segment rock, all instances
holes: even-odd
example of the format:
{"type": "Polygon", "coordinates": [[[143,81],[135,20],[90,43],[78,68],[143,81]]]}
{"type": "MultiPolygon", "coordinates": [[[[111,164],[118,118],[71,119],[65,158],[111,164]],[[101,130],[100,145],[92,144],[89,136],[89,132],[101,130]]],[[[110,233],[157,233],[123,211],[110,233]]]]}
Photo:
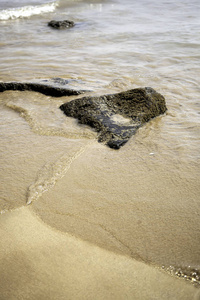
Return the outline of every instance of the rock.
{"type": "Polygon", "coordinates": [[[49,22],[48,25],[48,26],[52,27],[56,29],[61,29],[74,27],[73,26],[76,24],[72,21],[67,20],[59,21],[53,20],[49,22]]]}
{"type": "Polygon", "coordinates": [[[118,149],[126,143],[132,135],[136,133],[137,129],[150,120],[155,117],[165,113],[167,110],[164,97],[153,89],[149,87],[138,88],[115,94],[101,96],[99,97],[85,97],[70,101],[60,106],[60,108],[67,116],[77,118],[81,124],[85,124],[90,126],[98,132],[98,141],[106,143],[111,148],[118,149]]]}
{"type": "Polygon", "coordinates": [[[41,81],[33,82],[0,82],[0,92],[3,92],[7,90],[29,91],[32,91],[39,92],[48,96],[56,97],[69,96],[82,94],[86,92],[89,92],[89,90],[78,90],[69,88],[69,86],[70,80],[66,80],[61,78],[52,78],[54,79],[39,80],[41,81]]]}

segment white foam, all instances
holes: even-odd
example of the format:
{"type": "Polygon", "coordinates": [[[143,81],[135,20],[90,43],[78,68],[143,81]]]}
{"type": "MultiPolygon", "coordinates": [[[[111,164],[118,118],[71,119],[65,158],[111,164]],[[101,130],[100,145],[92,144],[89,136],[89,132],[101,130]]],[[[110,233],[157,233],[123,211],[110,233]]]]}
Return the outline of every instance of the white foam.
{"type": "Polygon", "coordinates": [[[58,1],[54,1],[56,2],[47,3],[42,5],[34,6],[26,6],[18,8],[13,8],[0,11],[0,20],[5,20],[21,18],[28,17],[45,13],[52,12],[55,10],[58,5],[58,1]]]}

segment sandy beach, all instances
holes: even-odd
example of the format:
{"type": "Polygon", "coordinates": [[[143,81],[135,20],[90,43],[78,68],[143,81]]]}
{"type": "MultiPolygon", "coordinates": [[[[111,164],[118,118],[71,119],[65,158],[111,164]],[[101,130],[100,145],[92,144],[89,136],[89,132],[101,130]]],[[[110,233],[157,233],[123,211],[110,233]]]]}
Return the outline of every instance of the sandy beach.
{"type": "Polygon", "coordinates": [[[71,235],[62,233],[53,229],[45,224],[27,207],[23,207],[7,214],[1,216],[0,225],[1,246],[0,259],[0,266],[1,270],[0,277],[0,299],[70,299],[187,299],[199,299],[199,290],[194,287],[183,280],[176,279],[157,269],[124,256],[105,250],[76,238],[71,235]]]}
{"type": "MultiPolygon", "coordinates": [[[[144,127],[119,151],[113,150],[97,142],[94,134],[93,138],[72,139],[60,136],[53,136],[37,134],[30,126],[30,114],[28,122],[25,107],[21,113],[16,107],[28,96],[35,97],[29,92],[7,92],[1,95],[2,111],[5,126],[1,133],[2,147],[1,166],[4,166],[1,203],[0,228],[1,247],[0,252],[1,275],[0,284],[1,299],[160,299],[199,299],[199,286],[187,278],[190,268],[197,268],[199,261],[198,196],[200,192],[197,179],[199,170],[196,164],[183,162],[184,151],[175,154],[165,153],[165,143],[158,146],[161,127],[163,136],[168,129],[162,122],[162,116],[152,121],[144,127]],[[166,272],[169,267],[173,268],[173,273],[166,272]],[[15,100],[15,106],[12,106],[11,95],[15,100]],[[180,270],[181,278],[174,274],[180,270]],[[9,126],[11,119],[15,126],[9,126]],[[12,181],[7,180],[12,176],[12,181]]],[[[65,122],[71,122],[60,111],[55,109],[53,113],[65,122]]],[[[81,126],[73,123],[73,133],[81,126]]],[[[45,100],[45,96],[35,95],[41,99],[45,100]]],[[[84,128],[85,134],[90,129],[84,128]]],[[[164,119],[172,117],[168,114],[164,119]]]]}
{"type": "MultiPolygon", "coordinates": [[[[99,0],[16,0],[0,1],[0,23],[1,27],[0,56],[0,270],[0,300],[149,300],[200,300],[200,186],[199,182],[200,170],[199,68],[200,52],[199,32],[200,24],[200,0],[167,1],[99,0]],[[111,149],[105,143],[108,133],[104,130],[101,139],[93,127],[78,123],[74,115],[64,114],[60,108],[63,104],[84,96],[104,96],[100,108],[108,112],[109,101],[107,95],[129,91],[138,88],[149,92],[154,90],[165,98],[167,109],[150,121],[138,129],[136,124],[150,107],[148,102],[140,115],[135,116],[133,128],[126,103],[126,115],[120,115],[121,109],[113,110],[114,114],[109,116],[115,131],[118,122],[131,127],[132,133],[120,149],[111,149]],[[73,27],[58,29],[47,26],[51,20],[58,22],[68,20],[73,27]],[[63,94],[63,89],[69,89],[75,93],[63,94]]],[[[118,100],[117,105],[121,107],[122,102],[118,100]]]]}

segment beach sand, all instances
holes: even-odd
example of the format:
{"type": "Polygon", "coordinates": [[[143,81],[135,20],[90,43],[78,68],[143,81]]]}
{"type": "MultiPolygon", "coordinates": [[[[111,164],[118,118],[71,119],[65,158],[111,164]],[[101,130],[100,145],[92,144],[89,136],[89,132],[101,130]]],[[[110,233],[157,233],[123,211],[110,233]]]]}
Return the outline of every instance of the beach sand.
{"type": "Polygon", "coordinates": [[[169,113],[164,120],[160,117],[145,126],[123,147],[118,152],[96,142],[96,134],[89,129],[81,127],[71,119],[66,118],[58,108],[59,102],[54,102],[36,94],[7,92],[1,95],[1,111],[3,123],[1,134],[1,144],[2,152],[1,159],[2,175],[0,205],[1,210],[0,219],[0,300],[33,299],[148,299],[200,299],[199,287],[186,280],[165,271],[171,266],[175,271],[181,270],[186,277],[189,268],[199,269],[199,211],[198,198],[200,191],[198,183],[199,167],[191,153],[197,151],[194,140],[193,148],[181,147],[181,140],[173,145],[173,118],[169,113]],[[47,124],[48,118],[60,120],[59,128],[68,128],[69,137],[63,135],[47,124]],[[43,108],[41,104],[48,107],[45,119],[38,117],[37,102],[31,98],[39,99],[40,113],[43,108]],[[26,109],[28,98],[32,104],[30,109],[26,109]],[[46,122],[44,126],[36,121],[46,122]],[[169,141],[169,127],[172,133],[169,141]],[[83,132],[80,136],[80,127],[83,132]]]}
{"type": "Polygon", "coordinates": [[[119,299],[187,299],[198,299],[198,289],[183,280],[176,279],[157,269],[127,257],[110,252],[76,238],[66,233],[64,234],[59,231],[53,229],[44,223],[27,207],[23,207],[12,212],[2,215],[0,221],[0,236],[1,240],[0,261],[0,299],[7,299],[11,300],[22,299],[119,299]]]}
{"type": "MultiPolygon", "coordinates": [[[[92,128],[78,124],[77,120],[68,117],[58,108],[64,103],[77,97],[52,97],[29,91],[5,91],[0,94],[0,300],[186,300],[200,300],[200,163],[199,74],[200,44],[199,37],[200,17],[200,0],[171,1],[95,0],[50,0],[0,0],[0,15],[1,31],[0,50],[1,80],[5,82],[50,81],[63,83],[57,78],[62,78],[69,88],[88,91],[83,96],[91,96],[117,93],[140,87],[151,87],[164,96],[166,100],[167,112],[146,124],[118,151],[97,142],[97,134],[92,128]],[[50,20],[66,20],[75,21],[75,27],[56,31],[47,25],[50,20]]],[[[119,116],[114,115],[114,121],[119,120],[119,116]]]]}

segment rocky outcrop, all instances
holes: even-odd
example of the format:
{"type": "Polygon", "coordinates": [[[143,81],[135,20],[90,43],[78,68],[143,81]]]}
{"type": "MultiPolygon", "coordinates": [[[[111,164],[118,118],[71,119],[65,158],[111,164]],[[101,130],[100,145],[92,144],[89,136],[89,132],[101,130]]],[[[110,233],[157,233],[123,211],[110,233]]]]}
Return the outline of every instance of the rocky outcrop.
{"type": "Polygon", "coordinates": [[[161,114],[164,114],[167,110],[164,97],[153,89],[148,87],[143,88],[138,88],[115,94],[96,97],[85,97],[70,101],[60,106],[60,108],[67,116],[77,118],[81,124],[85,124],[90,126],[96,130],[99,133],[97,141],[106,143],[110,148],[118,149],[128,141],[130,137],[136,133],[137,129],[150,120],[161,114]]]}
{"type": "MultiPolygon", "coordinates": [[[[100,97],[85,97],[70,101],[60,106],[60,108],[67,116],[77,118],[81,124],[89,125],[98,132],[98,141],[105,143],[110,147],[114,149],[118,149],[126,143],[132,135],[136,133],[137,129],[150,120],[161,114],[164,114],[167,110],[164,97],[153,89],[148,87],[143,88],[138,88],[115,94],[99,96],[100,97]]],[[[70,81],[76,81],[59,78],[50,79],[40,80],[36,82],[0,82],[0,92],[3,92],[7,90],[30,91],[40,92],[45,95],[55,97],[70,96],[74,96],[82,94],[86,92],[90,92],[90,90],[86,90],[70,88],[70,81]]]]}
{"type": "Polygon", "coordinates": [[[3,92],[7,90],[29,91],[32,91],[39,92],[45,95],[55,97],[69,96],[82,94],[86,92],[88,92],[88,90],[78,90],[69,88],[70,79],[69,81],[61,78],[52,78],[54,79],[42,80],[35,82],[0,82],[0,92],[3,92]]]}
{"type": "Polygon", "coordinates": [[[49,26],[54,28],[55,29],[59,29],[70,28],[74,26],[76,24],[72,21],[67,20],[59,21],[53,20],[49,22],[48,25],[49,26]]]}

